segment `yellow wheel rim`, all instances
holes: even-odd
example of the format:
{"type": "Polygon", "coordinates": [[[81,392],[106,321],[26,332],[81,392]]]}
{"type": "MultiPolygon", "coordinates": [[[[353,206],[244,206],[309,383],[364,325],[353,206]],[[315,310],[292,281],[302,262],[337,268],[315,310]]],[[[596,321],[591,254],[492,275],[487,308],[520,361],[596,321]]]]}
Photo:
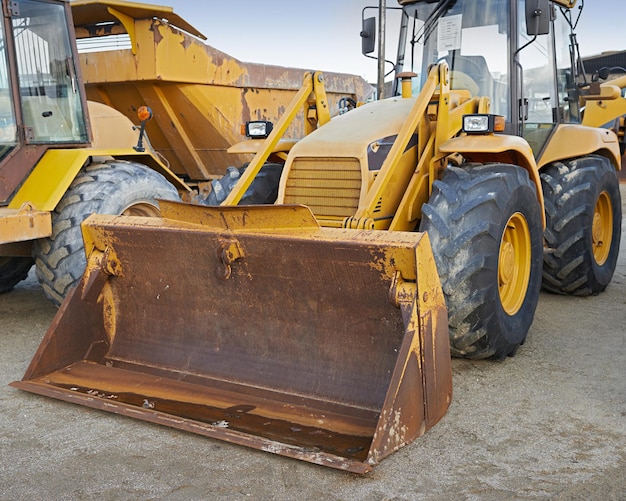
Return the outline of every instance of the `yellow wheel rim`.
{"type": "Polygon", "coordinates": [[[137,203],[125,209],[122,213],[122,215],[127,216],[152,217],[160,217],[160,210],[155,206],[151,204],[147,203],[137,203]]]}
{"type": "Polygon", "coordinates": [[[594,259],[599,266],[603,265],[606,261],[610,251],[612,239],[613,218],[613,214],[610,197],[605,190],[599,196],[595,206],[593,219],[592,232],[592,243],[594,259]]]}
{"type": "Polygon", "coordinates": [[[519,311],[525,299],[531,271],[531,239],[528,224],[524,216],[519,212],[512,215],[507,222],[500,244],[498,267],[499,294],[501,303],[504,310],[508,315],[514,315],[519,311]]]}

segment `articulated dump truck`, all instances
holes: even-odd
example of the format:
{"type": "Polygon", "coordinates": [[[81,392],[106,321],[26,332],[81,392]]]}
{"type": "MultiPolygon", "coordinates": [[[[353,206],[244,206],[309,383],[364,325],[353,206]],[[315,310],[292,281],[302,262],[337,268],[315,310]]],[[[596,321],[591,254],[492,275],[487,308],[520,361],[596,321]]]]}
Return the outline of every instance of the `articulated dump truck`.
{"type": "MultiPolygon", "coordinates": [[[[138,104],[149,106],[155,116],[145,127],[151,145],[177,175],[193,184],[209,189],[207,181],[222,175],[228,166],[240,166],[251,159],[248,155],[227,153],[227,149],[241,140],[241,125],[248,121],[261,120],[276,122],[302,84],[302,69],[243,62],[205,43],[206,37],[167,7],[119,1],[73,0],[71,4],[83,79],[88,100],[110,105],[132,120],[136,120],[138,104]]],[[[366,100],[374,90],[362,77],[341,73],[325,72],[327,99],[325,105],[332,114],[352,103],[366,100]]],[[[301,114],[292,124],[286,136],[296,138],[304,136],[304,118],[301,114]]]]}
{"type": "MultiPolygon", "coordinates": [[[[301,87],[276,123],[261,119],[246,124],[256,138],[233,146],[230,152],[255,154],[233,184],[216,180],[225,196],[209,205],[161,200],[159,218],[94,214],[82,224],[87,267],[79,283],[66,298],[21,381],[11,384],[24,390],[331,467],[362,473],[371,470],[381,459],[420,436],[444,416],[452,396],[450,354],[476,359],[512,357],[529,334],[541,287],[560,294],[598,294],[607,287],[615,270],[621,229],[621,205],[617,178],[623,129],[583,125],[585,102],[621,103],[623,99],[609,84],[594,89],[580,84],[577,65],[570,56],[573,2],[540,0],[402,0],[397,69],[401,92],[332,118],[327,110],[324,74],[305,72],[301,87]],[[283,157],[274,203],[239,205],[255,188],[255,179],[279,154],[283,157]],[[300,111],[304,110],[306,136],[295,142],[286,134],[300,111]]],[[[374,40],[376,20],[364,20],[364,41],[374,40]]]]}

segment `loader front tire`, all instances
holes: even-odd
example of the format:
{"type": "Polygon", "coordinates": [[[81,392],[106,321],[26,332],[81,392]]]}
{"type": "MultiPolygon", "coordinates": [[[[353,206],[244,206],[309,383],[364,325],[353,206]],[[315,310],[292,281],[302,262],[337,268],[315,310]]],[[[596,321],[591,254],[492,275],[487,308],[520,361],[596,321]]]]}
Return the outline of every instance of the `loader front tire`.
{"type": "Polygon", "coordinates": [[[610,282],[616,267],[619,250],[621,231],[621,200],[617,176],[609,160],[605,157],[592,155],[564,163],[558,162],[550,165],[541,173],[542,185],[546,210],[546,225],[545,238],[548,248],[544,256],[543,277],[543,287],[550,292],[582,296],[595,295],[603,291],[610,282]]]}
{"type": "Polygon", "coordinates": [[[520,167],[506,164],[472,165],[462,168],[448,167],[440,179],[434,182],[432,194],[428,203],[423,205],[420,230],[429,236],[448,309],[451,352],[453,356],[475,359],[493,358],[502,359],[514,355],[517,349],[525,340],[537,306],[541,282],[542,238],[542,216],[534,185],[530,180],[526,171],[520,167]]]}
{"type": "Polygon", "coordinates": [[[91,164],[80,171],[52,214],[52,233],[51,237],[35,241],[33,254],[35,258],[37,275],[46,295],[53,304],[59,306],[72,287],[76,285],[84,272],[86,261],[80,225],[92,213],[154,217],[160,214],[157,199],[179,200],[178,192],[162,175],[141,164],[117,160],[91,164]]]}
{"type": "Polygon", "coordinates": [[[27,276],[34,262],[32,258],[28,257],[0,257],[0,293],[8,292],[12,290],[17,283],[23,281],[27,276]]]}
{"type": "MultiPolygon", "coordinates": [[[[273,204],[277,199],[279,183],[284,164],[267,162],[263,165],[250,186],[237,205],[248,205],[273,204]]],[[[234,188],[240,178],[247,168],[247,165],[237,168],[232,166],[227,168],[227,172],[221,178],[212,181],[212,189],[206,199],[202,204],[211,206],[220,205],[227,197],[234,188]]]]}

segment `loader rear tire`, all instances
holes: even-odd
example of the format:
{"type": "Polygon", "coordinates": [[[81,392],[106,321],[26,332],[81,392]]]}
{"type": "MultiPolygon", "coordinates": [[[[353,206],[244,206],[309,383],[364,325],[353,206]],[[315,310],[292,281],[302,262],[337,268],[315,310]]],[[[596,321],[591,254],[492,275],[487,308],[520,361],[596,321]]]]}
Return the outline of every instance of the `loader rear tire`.
{"type": "Polygon", "coordinates": [[[33,259],[29,257],[0,257],[0,293],[10,292],[17,284],[25,279],[34,263],[33,259]]]}
{"type": "Polygon", "coordinates": [[[117,160],[108,162],[91,164],[80,171],[52,214],[52,233],[51,237],[35,241],[33,254],[35,258],[37,275],[46,295],[53,304],[59,306],[72,287],[76,285],[84,272],[86,261],[80,225],[92,213],[154,217],[160,214],[157,199],[179,200],[178,192],[162,175],[141,164],[117,160]]]}
{"type": "Polygon", "coordinates": [[[543,287],[550,292],[582,296],[595,295],[603,291],[610,282],[616,267],[619,250],[622,218],[619,185],[615,170],[607,158],[593,155],[564,163],[558,162],[549,166],[541,173],[542,185],[546,210],[546,223],[545,239],[549,250],[544,254],[543,287]]]}
{"type": "Polygon", "coordinates": [[[440,179],[434,182],[432,194],[428,203],[423,205],[420,230],[429,235],[448,310],[451,351],[453,356],[475,359],[496,358],[501,360],[516,353],[517,349],[525,340],[537,306],[541,282],[542,238],[542,217],[535,187],[525,170],[518,166],[503,164],[473,165],[462,168],[448,167],[440,179]]]}

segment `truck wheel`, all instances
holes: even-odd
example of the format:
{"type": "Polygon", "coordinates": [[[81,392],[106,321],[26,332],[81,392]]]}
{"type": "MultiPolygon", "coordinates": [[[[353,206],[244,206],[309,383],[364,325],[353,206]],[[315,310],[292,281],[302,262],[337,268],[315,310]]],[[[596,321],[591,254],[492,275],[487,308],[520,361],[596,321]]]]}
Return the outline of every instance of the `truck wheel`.
{"type": "Polygon", "coordinates": [[[590,156],[563,163],[558,162],[547,167],[541,174],[546,213],[547,226],[544,237],[549,248],[544,256],[543,275],[543,287],[551,292],[584,296],[597,294],[603,291],[611,281],[617,262],[621,232],[621,200],[617,176],[609,160],[601,156],[590,156]]]}
{"type": "Polygon", "coordinates": [[[140,164],[122,161],[113,161],[92,164],[80,171],[52,214],[52,236],[35,242],[33,254],[35,258],[37,275],[47,297],[56,305],[60,305],[70,289],[76,285],[84,272],[86,261],[80,223],[92,213],[151,217],[160,215],[157,199],[180,200],[175,188],[160,174],[140,164]]]}
{"type": "Polygon", "coordinates": [[[519,345],[524,342],[533,319],[539,296],[541,280],[542,238],[542,218],[535,188],[526,171],[518,166],[502,164],[471,165],[466,168],[448,167],[440,180],[435,181],[429,202],[423,206],[420,230],[429,235],[448,310],[451,353],[455,356],[476,359],[493,357],[501,360],[514,355],[519,345]]]}
{"type": "Polygon", "coordinates": [[[26,278],[34,262],[32,258],[28,257],[0,257],[0,293],[8,292],[12,290],[16,284],[20,282],[26,278]]]}
{"type": "MultiPolygon", "coordinates": [[[[239,205],[273,204],[277,199],[279,183],[284,164],[268,162],[264,164],[252,183],[238,204],[239,205]]],[[[207,197],[203,204],[212,206],[221,204],[228,196],[247,167],[247,165],[240,168],[232,167],[228,167],[226,173],[222,178],[212,181],[212,190],[207,197]]]]}

